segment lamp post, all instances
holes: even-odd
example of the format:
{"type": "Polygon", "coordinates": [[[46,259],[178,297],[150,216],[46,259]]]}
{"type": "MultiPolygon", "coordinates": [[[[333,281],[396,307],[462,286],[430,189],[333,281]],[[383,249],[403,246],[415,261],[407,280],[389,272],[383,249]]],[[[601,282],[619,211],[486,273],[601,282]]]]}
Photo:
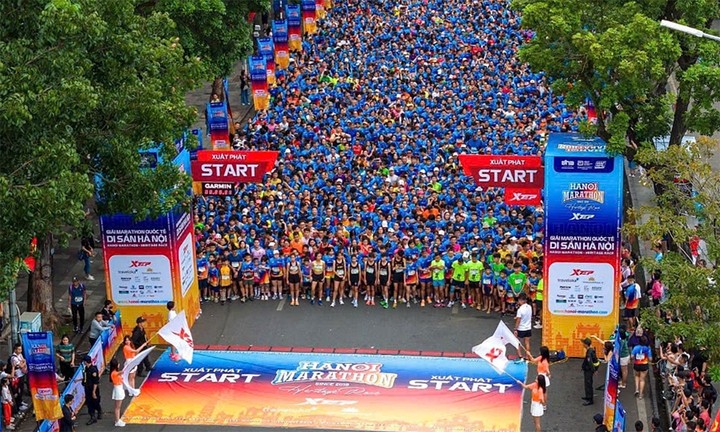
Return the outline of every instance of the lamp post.
{"type": "Polygon", "coordinates": [[[709,39],[715,41],[720,42],[720,37],[706,33],[701,30],[697,29],[670,21],[662,20],[660,23],[661,26],[676,31],[688,34],[696,37],[709,39]]]}

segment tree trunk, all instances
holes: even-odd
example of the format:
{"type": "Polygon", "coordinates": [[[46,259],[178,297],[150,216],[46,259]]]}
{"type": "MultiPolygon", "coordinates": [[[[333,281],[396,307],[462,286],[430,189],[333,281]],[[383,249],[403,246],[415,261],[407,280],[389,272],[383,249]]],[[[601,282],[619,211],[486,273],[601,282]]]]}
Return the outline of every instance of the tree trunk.
{"type": "Polygon", "coordinates": [[[688,109],[690,101],[688,97],[684,95],[682,90],[679,90],[674,113],[672,129],[670,134],[669,145],[680,145],[684,136],[687,131],[687,127],[685,123],[684,116],[688,109]]]}
{"type": "Polygon", "coordinates": [[[35,270],[31,275],[32,287],[28,294],[28,310],[42,313],[43,328],[49,330],[54,330],[61,321],[60,317],[54,306],[54,297],[52,277],[53,273],[52,252],[54,238],[52,233],[48,233],[43,236],[38,236],[38,243],[37,248],[38,252],[37,263],[35,270]]]}
{"type": "Polygon", "coordinates": [[[223,77],[215,77],[215,78],[212,85],[212,91],[210,97],[211,102],[215,96],[219,97],[220,102],[224,100],[224,94],[223,77]]]}

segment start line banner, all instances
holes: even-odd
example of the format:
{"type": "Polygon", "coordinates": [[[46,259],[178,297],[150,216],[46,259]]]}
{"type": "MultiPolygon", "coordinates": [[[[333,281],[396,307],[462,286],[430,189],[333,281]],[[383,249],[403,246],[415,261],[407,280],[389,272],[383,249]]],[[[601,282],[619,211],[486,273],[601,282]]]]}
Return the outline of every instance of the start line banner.
{"type": "Polygon", "coordinates": [[[391,431],[397,430],[472,432],[483,430],[520,431],[523,389],[512,378],[524,382],[527,374],[527,364],[509,364],[506,372],[513,377],[497,373],[486,361],[479,358],[424,357],[418,356],[304,353],[294,352],[207,351],[195,350],[192,367],[185,362],[172,362],[166,350],[143,385],[141,394],[132,401],[124,416],[125,422],[139,424],[201,425],[391,431]]]}

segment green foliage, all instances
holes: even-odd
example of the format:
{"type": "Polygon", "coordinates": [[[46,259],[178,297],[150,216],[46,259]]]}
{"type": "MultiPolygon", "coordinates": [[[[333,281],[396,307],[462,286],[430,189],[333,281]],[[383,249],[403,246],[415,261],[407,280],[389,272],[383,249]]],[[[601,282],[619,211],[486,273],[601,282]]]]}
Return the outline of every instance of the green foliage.
{"type": "Polygon", "coordinates": [[[176,23],[181,45],[186,49],[188,55],[199,57],[208,68],[208,79],[224,76],[231,72],[236,62],[252,51],[252,24],[248,20],[250,11],[259,12],[268,10],[271,4],[270,0],[159,0],[150,6],[152,2],[146,3],[144,10],[159,11],[165,13],[176,23]]]}
{"type": "Polygon", "coordinates": [[[713,171],[708,161],[710,155],[719,149],[716,142],[702,137],[697,143],[686,147],[672,146],[666,151],[660,152],[645,148],[638,151],[637,160],[650,167],[647,172],[649,179],[661,185],[662,193],[658,198],[658,205],[637,210],[636,220],[641,221],[627,229],[629,234],[638,235],[641,240],[655,242],[664,237],[679,245],[678,251],[666,253],[662,261],[646,260],[643,264],[650,272],[661,270],[663,283],[669,288],[668,300],[659,307],[681,318],[680,322],[666,323],[660,319],[659,308],[650,308],[642,314],[643,323],[654,331],[662,340],[673,340],[677,337],[682,337],[687,347],[705,347],[710,357],[711,363],[720,364],[720,289],[715,281],[720,281],[720,271],[712,265],[720,260],[720,233],[717,217],[720,212],[720,174],[713,171]],[[693,265],[687,245],[690,237],[695,235],[704,240],[706,246],[701,256],[710,262],[706,269],[693,265]],[[692,193],[688,193],[688,188],[679,187],[674,178],[689,181],[692,186],[692,193]]]}
{"type": "Polygon", "coordinates": [[[248,13],[251,7],[267,7],[268,1],[210,0],[165,0],[141,3],[136,0],[26,0],[0,2],[0,151],[0,243],[0,300],[14,287],[17,273],[24,267],[18,259],[29,255],[31,238],[52,232],[63,241],[87,227],[85,208],[96,193],[100,212],[134,214],[137,218],[153,217],[186,202],[190,178],[173,166],[174,146],[161,146],[163,163],[154,170],[141,170],[139,152],[160,143],[173,143],[198,115],[184,100],[185,93],[198,87],[204,79],[226,73],[251,47],[248,13]],[[101,187],[95,190],[95,176],[101,177],[101,187]],[[157,191],[164,191],[161,200],[157,191]]]}
{"type": "Polygon", "coordinates": [[[612,152],[626,153],[628,140],[633,148],[649,142],[656,137],[671,135],[671,144],[675,146],[689,129],[710,135],[720,127],[720,112],[712,104],[720,99],[720,74],[717,67],[720,60],[720,45],[716,42],[698,39],[661,28],[659,22],[664,19],[705,29],[714,19],[720,17],[720,7],[716,0],[698,0],[690,2],[677,2],[673,0],[654,0],[645,2],[562,0],[515,0],[514,7],[523,11],[523,26],[534,31],[537,35],[520,50],[520,57],[535,69],[544,71],[554,80],[553,89],[565,95],[570,105],[579,106],[588,96],[597,108],[598,122],[594,132],[608,142],[612,152]],[[667,90],[674,85],[673,76],[677,79],[677,95],[667,90]]]}

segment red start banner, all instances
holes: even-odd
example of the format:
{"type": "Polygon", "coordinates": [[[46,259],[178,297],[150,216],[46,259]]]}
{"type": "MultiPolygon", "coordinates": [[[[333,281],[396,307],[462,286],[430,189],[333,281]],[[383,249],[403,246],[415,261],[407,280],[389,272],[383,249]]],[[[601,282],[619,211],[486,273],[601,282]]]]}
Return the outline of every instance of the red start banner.
{"type": "Polygon", "coordinates": [[[544,182],[544,170],[540,156],[492,155],[458,155],[459,160],[465,174],[474,178],[478,186],[485,187],[496,187],[513,188],[534,189],[538,190],[542,189],[544,182]]]}
{"type": "Polygon", "coordinates": [[[529,188],[506,188],[505,191],[504,203],[511,205],[516,205],[537,206],[541,204],[541,190],[529,188]]]}
{"type": "Polygon", "coordinates": [[[197,159],[191,162],[192,177],[194,181],[202,182],[235,183],[256,183],[262,181],[263,176],[273,168],[278,155],[277,151],[224,151],[202,150],[197,152],[197,159]]]}

